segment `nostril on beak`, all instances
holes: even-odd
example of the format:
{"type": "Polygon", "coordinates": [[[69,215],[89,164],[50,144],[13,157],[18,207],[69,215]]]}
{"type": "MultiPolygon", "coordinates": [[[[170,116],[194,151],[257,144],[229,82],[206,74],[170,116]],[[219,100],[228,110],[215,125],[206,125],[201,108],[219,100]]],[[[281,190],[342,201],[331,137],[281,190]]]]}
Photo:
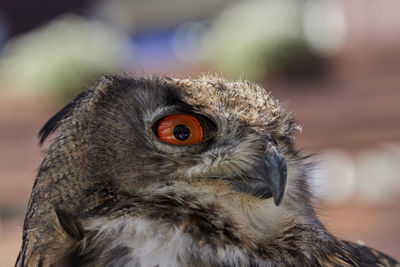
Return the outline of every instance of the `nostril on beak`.
{"type": "Polygon", "coordinates": [[[266,137],[267,143],[267,150],[272,144],[272,146],[276,146],[277,148],[278,144],[274,137],[269,133],[268,132],[266,137]]]}

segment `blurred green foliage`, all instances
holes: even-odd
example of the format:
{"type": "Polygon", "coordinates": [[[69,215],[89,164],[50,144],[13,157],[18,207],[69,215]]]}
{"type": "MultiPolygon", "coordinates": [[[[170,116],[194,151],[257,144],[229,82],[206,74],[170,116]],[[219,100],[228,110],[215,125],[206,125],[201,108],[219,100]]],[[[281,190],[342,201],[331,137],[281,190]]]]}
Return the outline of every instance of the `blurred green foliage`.
{"type": "Polygon", "coordinates": [[[60,99],[70,98],[89,84],[99,75],[106,72],[117,72],[128,64],[132,56],[129,39],[121,32],[97,21],[92,21],[73,15],[65,15],[31,32],[19,36],[8,43],[0,59],[0,78],[2,82],[27,93],[42,95],[50,95],[60,99]]]}
{"type": "Polygon", "coordinates": [[[250,1],[242,1],[225,10],[216,20],[213,28],[210,34],[206,37],[208,40],[210,57],[222,71],[224,75],[234,79],[243,75],[246,79],[258,80],[267,74],[286,70],[312,56],[312,54],[304,38],[302,28],[302,1],[294,0],[281,0],[277,1],[259,0],[254,0],[250,1]]]}

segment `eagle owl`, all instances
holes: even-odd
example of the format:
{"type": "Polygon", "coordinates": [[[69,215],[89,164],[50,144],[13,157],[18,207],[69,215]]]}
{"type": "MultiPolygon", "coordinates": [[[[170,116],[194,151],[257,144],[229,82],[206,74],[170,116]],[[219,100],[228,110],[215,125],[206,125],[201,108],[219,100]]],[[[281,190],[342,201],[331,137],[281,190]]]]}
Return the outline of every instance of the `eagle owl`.
{"type": "Polygon", "coordinates": [[[304,157],[294,148],[293,135],[300,127],[289,113],[261,87],[247,81],[229,82],[220,77],[205,76],[198,79],[173,79],[165,77],[138,77],[104,76],[93,87],[84,91],[46,123],[40,132],[41,144],[53,131],[57,133],[38,171],[23,228],[23,240],[16,266],[278,266],[399,266],[396,260],[373,249],[335,238],[318,219],[312,206],[307,180],[307,165],[304,157]]]}

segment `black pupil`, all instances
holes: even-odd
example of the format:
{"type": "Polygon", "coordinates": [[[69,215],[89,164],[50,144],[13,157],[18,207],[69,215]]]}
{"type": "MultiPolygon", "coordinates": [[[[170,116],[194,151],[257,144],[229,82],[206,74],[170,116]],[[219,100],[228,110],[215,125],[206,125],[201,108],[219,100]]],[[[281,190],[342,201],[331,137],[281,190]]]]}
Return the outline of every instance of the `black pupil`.
{"type": "Polygon", "coordinates": [[[184,125],[180,124],[176,126],[175,126],[173,130],[173,133],[176,138],[177,139],[181,141],[187,140],[190,136],[190,131],[188,127],[184,125]]]}

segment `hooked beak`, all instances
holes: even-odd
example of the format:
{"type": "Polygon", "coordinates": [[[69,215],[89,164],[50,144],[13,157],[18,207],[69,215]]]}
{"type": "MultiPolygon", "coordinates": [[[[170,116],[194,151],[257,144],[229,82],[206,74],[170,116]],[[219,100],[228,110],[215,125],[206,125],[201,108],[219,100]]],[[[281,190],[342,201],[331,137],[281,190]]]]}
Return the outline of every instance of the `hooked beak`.
{"type": "Polygon", "coordinates": [[[275,142],[270,140],[265,153],[263,156],[251,170],[247,171],[243,175],[247,179],[239,179],[231,180],[232,187],[236,191],[249,194],[259,198],[265,199],[273,197],[275,205],[279,206],[282,201],[287,181],[287,167],[285,158],[279,150],[275,142]]]}

